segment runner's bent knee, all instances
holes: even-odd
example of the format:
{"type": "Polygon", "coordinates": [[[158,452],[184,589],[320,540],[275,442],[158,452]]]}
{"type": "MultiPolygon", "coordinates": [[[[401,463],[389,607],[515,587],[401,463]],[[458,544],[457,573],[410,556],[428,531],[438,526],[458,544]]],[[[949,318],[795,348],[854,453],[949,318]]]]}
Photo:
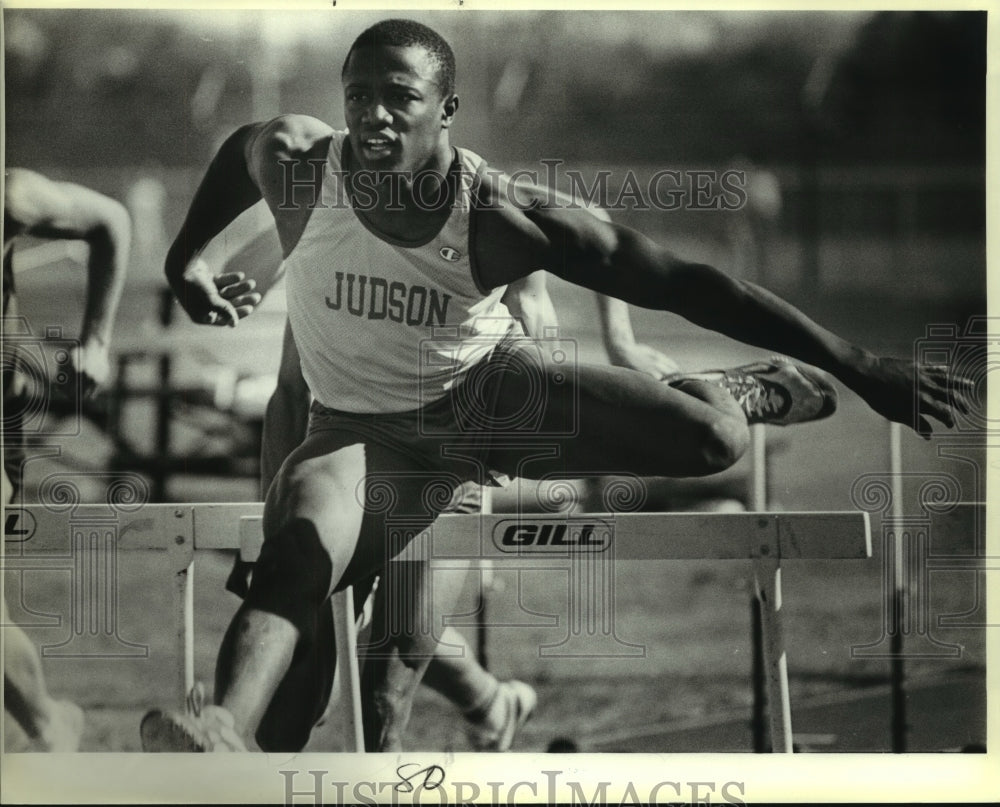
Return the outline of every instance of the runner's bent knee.
{"type": "Polygon", "coordinates": [[[742,414],[735,417],[721,414],[702,425],[702,435],[703,457],[708,473],[720,472],[729,468],[741,458],[748,448],[750,439],[748,426],[742,414]]]}
{"type": "Polygon", "coordinates": [[[264,516],[265,541],[255,571],[247,603],[289,617],[296,624],[324,602],[340,581],[355,551],[362,522],[363,508],[356,495],[357,482],[364,474],[363,446],[350,446],[323,455],[321,441],[307,441],[286,462],[269,493],[264,516]]]}
{"type": "Polygon", "coordinates": [[[694,433],[704,467],[704,473],[709,474],[725,470],[741,458],[749,444],[749,431],[744,413],[732,395],[716,383],[695,379],[682,379],[668,386],[684,393],[704,405],[687,407],[685,417],[694,433]]]}

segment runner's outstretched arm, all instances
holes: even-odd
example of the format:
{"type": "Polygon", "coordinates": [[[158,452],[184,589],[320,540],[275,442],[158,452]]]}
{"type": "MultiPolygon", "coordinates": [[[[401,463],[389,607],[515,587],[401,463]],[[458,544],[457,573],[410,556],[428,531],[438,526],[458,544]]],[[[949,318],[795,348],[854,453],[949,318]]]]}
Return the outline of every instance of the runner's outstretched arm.
{"type": "MultiPolygon", "coordinates": [[[[611,365],[637,370],[660,380],[667,379],[679,372],[679,366],[669,357],[652,347],[635,341],[627,302],[597,293],[596,298],[602,332],[602,339],[611,365]]],[[[510,284],[504,301],[514,316],[522,321],[529,335],[539,339],[543,337],[545,328],[558,326],[555,310],[547,293],[544,271],[535,271],[522,280],[510,284]]],[[[557,190],[548,189],[548,198],[556,204],[565,205],[575,204],[573,197],[557,190]]],[[[586,205],[585,209],[603,222],[610,223],[611,219],[607,211],[597,205],[586,205]]],[[[509,179],[504,175],[499,175],[504,188],[509,187],[509,179]]]]}
{"type": "Polygon", "coordinates": [[[955,423],[954,410],[967,411],[968,381],[949,382],[947,367],[918,366],[910,360],[876,356],[818,325],[795,307],[760,286],[731,276],[711,266],[682,260],[647,237],[624,226],[603,221],[583,210],[551,202],[545,189],[538,189],[536,197],[525,206],[523,191],[517,201],[500,192],[485,195],[480,203],[477,250],[481,277],[490,285],[498,285],[516,278],[516,267],[541,265],[566,280],[641,307],[675,312],[696,324],[751,345],[782,352],[828,371],[858,393],[877,413],[930,436],[930,416],[951,428],[955,423]]]}

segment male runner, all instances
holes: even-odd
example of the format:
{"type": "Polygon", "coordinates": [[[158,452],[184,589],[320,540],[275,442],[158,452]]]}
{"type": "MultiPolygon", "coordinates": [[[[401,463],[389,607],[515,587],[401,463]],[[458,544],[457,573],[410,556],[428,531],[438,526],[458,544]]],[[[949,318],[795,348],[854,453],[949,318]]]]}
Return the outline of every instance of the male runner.
{"type": "MultiPolygon", "coordinates": [[[[461,709],[467,721],[467,736],[476,751],[509,751],[517,731],[533,713],[537,698],[531,686],[516,680],[502,682],[481,666],[460,632],[448,626],[441,631],[440,642],[449,652],[434,654],[422,681],[461,709]]],[[[319,635],[326,638],[308,651],[300,650],[254,735],[258,745],[264,751],[299,751],[308,740],[309,719],[325,712],[333,679],[332,618],[329,609],[321,610],[319,635]]],[[[290,327],[286,323],[276,387],[266,407],[262,445],[262,496],[266,494],[283,461],[305,439],[311,394],[304,380],[290,327]]],[[[626,303],[597,295],[604,343],[613,364],[639,370],[660,379],[679,370],[675,362],[652,347],[635,342],[626,303]]],[[[544,271],[537,271],[509,285],[502,301],[527,335],[538,338],[558,328],[556,312],[548,293],[544,271]]],[[[266,229],[229,258],[215,282],[220,289],[243,281],[248,275],[259,276],[267,290],[284,274],[277,235],[266,229]]],[[[481,488],[473,482],[461,486],[451,512],[479,513],[482,505],[481,488]]],[[[253,564],[237,559],[226,587],[241,598],[246,595],[253,564]]],[[[368,586],[355,586],[355,612],[361,614],[368,586]]],[[[438,582],[444,585],[461,585],[461,575],[438,582]]],[[[594,210],[594,214],[609,220],[604,210],[594,210]]]]}
{"type": "MultiPolygon", "coordinates": [[[[146,750],[232,749],[258,725],[304,637],[310,636],[331,592],[357,582],[381,567],[448,504],[435,491],[499,473],[524,477],[571,477],[592,472],[677,476],[707,475],[730,467],[747,448],[749,423],[764,421],[783,425],[826,417],[835,410],[836,390],[821,371],[781,360],[664,384],[625,368],[570,365],[515,337],[501,300],[506,285],[540,266],[577,284],[632,304],[679,313],[696,324],[762,348],[789,353],[839,377],[880,414],[930,434],[929,417],[954,425],[947,370],[873,355],[838,338],[771,293],[705,265],[685,262],[633,230],[601,221],[586,211],[551,203],[546,189],[516,195],[471,152],[450,146],[449,131],[458,109],[451,49],[435,32],[415,22],[390,20],[367,29],[352,45],[342,71],[348,132],[337,132],[314,118],[292,115],[242,127],[224,143],[208,169],[165,263],[168,280],[193,321],[234,325],[253,305],[228,303],[192,259],[241,212],[263,197],[272,211],[285,258],[290,321],[313,402],[307,438],[287,459],[268,495],[264,519],[265,541],[248,595],[231,624],[219,652],[216,703],[193,716],[151,712],[141,726],[146,750]]],[[[406,618],[380,658],[366,664],[363,685],[366,748],[397,751],[416,688],[437,644],[425,605],[431,589],[427,562],[412,561],[388,566],[383,606],[406,618]]]]}
{"type": "MultiPolygon", "coordinates": [[[[508,751],[517,731],[530,718],[538,699],[531,686],[516,680],[501,682],[479,664],[463,636],[452,627],[445,627],[440,639],[450,652],[435,654],[422,681],[459,707],[467,721],[467,736],[476,751],[508,751]]],[[[313,725],[326,714],[332,687],[334,670],[332,613],[328,607],[320,611],[315,643],[301,642],[294,660],[256,730],[255,739],[262,751],[299,751],[307,744],[313,725]]],[[[261,460],[261,493],[265,497],[284,460],[305,438],[311,397],[302,372],[291,330],[286,320],[276,387],[265,410],[261,460]]],[[[280,245],[274,232],[266,230],[252,239],[227,261],[214,283],[221,290],[240,284],[251,293],[256,289],[256,280],[245,281],[247,274],[260,276],[268,289],[284,274],[280,245]]],[[[554,310],[546,292],[543,274],[539,272],[508,288],[508,302],[538,328],[556,325],[554,310]]],[[[242,598],[248,590],[253,564],[237,559],[225,587],[242,598]]],[[[466,484],[457,492],[453,512],[479,512],[482,500],[479,485],[466,484]]],[[[377,590],[377,577],[355,584],[355,614],[370,613],[377,590]]]]}
{"type": "MultiPolygon", "coordinates": [[[[109,374],[108,345],[125,278],[131,234],[129,217],[123,205],[90,189],[67,182],[55,182],[29,170],[14,168],[5,171],[4,200],[3,308],[5,330],[17,314],[12,261],[15,237],[24,235],[53,239],[82,239],[89,245],[88,278],[80,343],[72,352],[71,365],[77,376],[69,388],[79,387],[85,396],[91,394],[97,386],[106,382],[109,374]]],[[[48,694],[36,649],[26,634],[9,620],[4,599],[3,614],[5,711],[11,714],[38,750],[76,751],[82,731],[83,713],[72,701],[57,701],[48,694]]],[[[10,504],[18,495],[22,481],[22,466],[25,459],[25,441],[20,417],[31,408],[30,396],[39,394],[39,389],[29,390],[20,363],[16,341],[6,340],[3,346],[3,503],[10,504]]]]}

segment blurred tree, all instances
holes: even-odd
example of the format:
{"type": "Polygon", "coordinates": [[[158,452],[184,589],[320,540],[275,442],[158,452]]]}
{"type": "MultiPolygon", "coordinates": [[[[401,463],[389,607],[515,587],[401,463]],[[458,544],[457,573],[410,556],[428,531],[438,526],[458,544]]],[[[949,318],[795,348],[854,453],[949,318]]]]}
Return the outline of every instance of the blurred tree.
{"type": "Polygon", "coordinates": [[[983,163],[985,155],[986,13],[977,11],[954,12],[885,12],[874,15],[835,65],[818,106],[827,141],[824,151],[831,160],[911,162],[983,163]]]}
{"type": "MultiPolygon", "coordinates": [[[[763,164],[793,161],[800,146],[802,90],[819,55],[827,53],[828,74],[821,89],[823,113],[837,137],[829,139],[829,151],[846,159],[981,159],[984,151],[985,13],[891,12],[872,15],[842,59],[828,54],[864,17],[849,14],[658,12],[619,14],[550,11],[486,17],[421,14],[452,37],[460,63],[459,83],[465,110],[458,123],[461,138],[506,166],[543,156],[575,161],[658,163],[725,162],[740,152],[763,164]]],[[[220,135],[252,117],[256,86],[258,105],[316,115],[335,124],[342,123],[338,76],[344,48],[366,19],[337,16],[282,40],[269,68],[260,64],[263,24],[257,14],[211,11],[172,15],[156,10],[8,9],[5,14],[8,161],[51,165],[202,164],[220,135]],[[260,70],[279,73],[265,105],[260,99],[260,70]]]]}
{"type": "MultiPolygon", "coordinates": [[[[550,144],[546,155],[572,161],[656,163],[726,162],[736,153],[745,153],[762,162],[781,162],[796,145],[800,90],[818,46],[816,41],[800,36],[800,28],[785,25],[753,37],[731,37],[729,32],[700,27],[698,47],[674,49],[654,48],[642,40],[575,42],[571,38],[559,49],[527,46],[514,74],[520,89],[515,129],[506,136],[501,152],[518,156],[528,141],[537,155],[537,144],[550,144]],[[567,54],[585,54],[585,58],[567,58],[567,54]]],[[[538,25],[535,36],[552,34],[552,25],[538,25]]],[[[649,23],[663,25],[665,18],[661,13],[649,23]]],[[[511,78],[508,67],[494,77],[511,78]]]]}
{"type": "Polygon", "coordinates": [[[215,66],[224,76],[225,88],[216,114],[244,121],[249,115],[249,80],[244,55],[255,50],[229,37],[205,47],[207,37],[194,27],[180,28],[175,21],[155,12],[120,10],[112,12],[88,9],[33,10],[7,10],[6,62],[7,160],[12,163],[68,166],[119,166],[150,162],[173,165],[204,161],[209,152],[211,137],[195,118],[191,102],[206,71],[215,66]],[[108,14],[113,12],[116,25],[108,25],[108,14]]]}

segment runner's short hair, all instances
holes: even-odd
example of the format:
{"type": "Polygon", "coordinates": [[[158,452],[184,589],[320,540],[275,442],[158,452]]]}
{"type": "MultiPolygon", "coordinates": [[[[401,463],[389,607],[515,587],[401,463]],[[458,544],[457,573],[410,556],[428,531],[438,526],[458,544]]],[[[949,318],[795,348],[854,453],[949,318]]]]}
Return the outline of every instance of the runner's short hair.
{"type": "Polygon", "coordinates": [[[433,58],[437,66],[437,83],[441,90],[442,96],[447,96],[454,92],[455,74],[456,70],[454,53],[447,41],[431,28],[415,21],[403,19],[390,19],[379,22],[362,32],[356,39],[347,53],[342,71],[342,76],[353,52],[363,47],[390,46],[400,47],[415,46],[421,47],[433,58]]]}

